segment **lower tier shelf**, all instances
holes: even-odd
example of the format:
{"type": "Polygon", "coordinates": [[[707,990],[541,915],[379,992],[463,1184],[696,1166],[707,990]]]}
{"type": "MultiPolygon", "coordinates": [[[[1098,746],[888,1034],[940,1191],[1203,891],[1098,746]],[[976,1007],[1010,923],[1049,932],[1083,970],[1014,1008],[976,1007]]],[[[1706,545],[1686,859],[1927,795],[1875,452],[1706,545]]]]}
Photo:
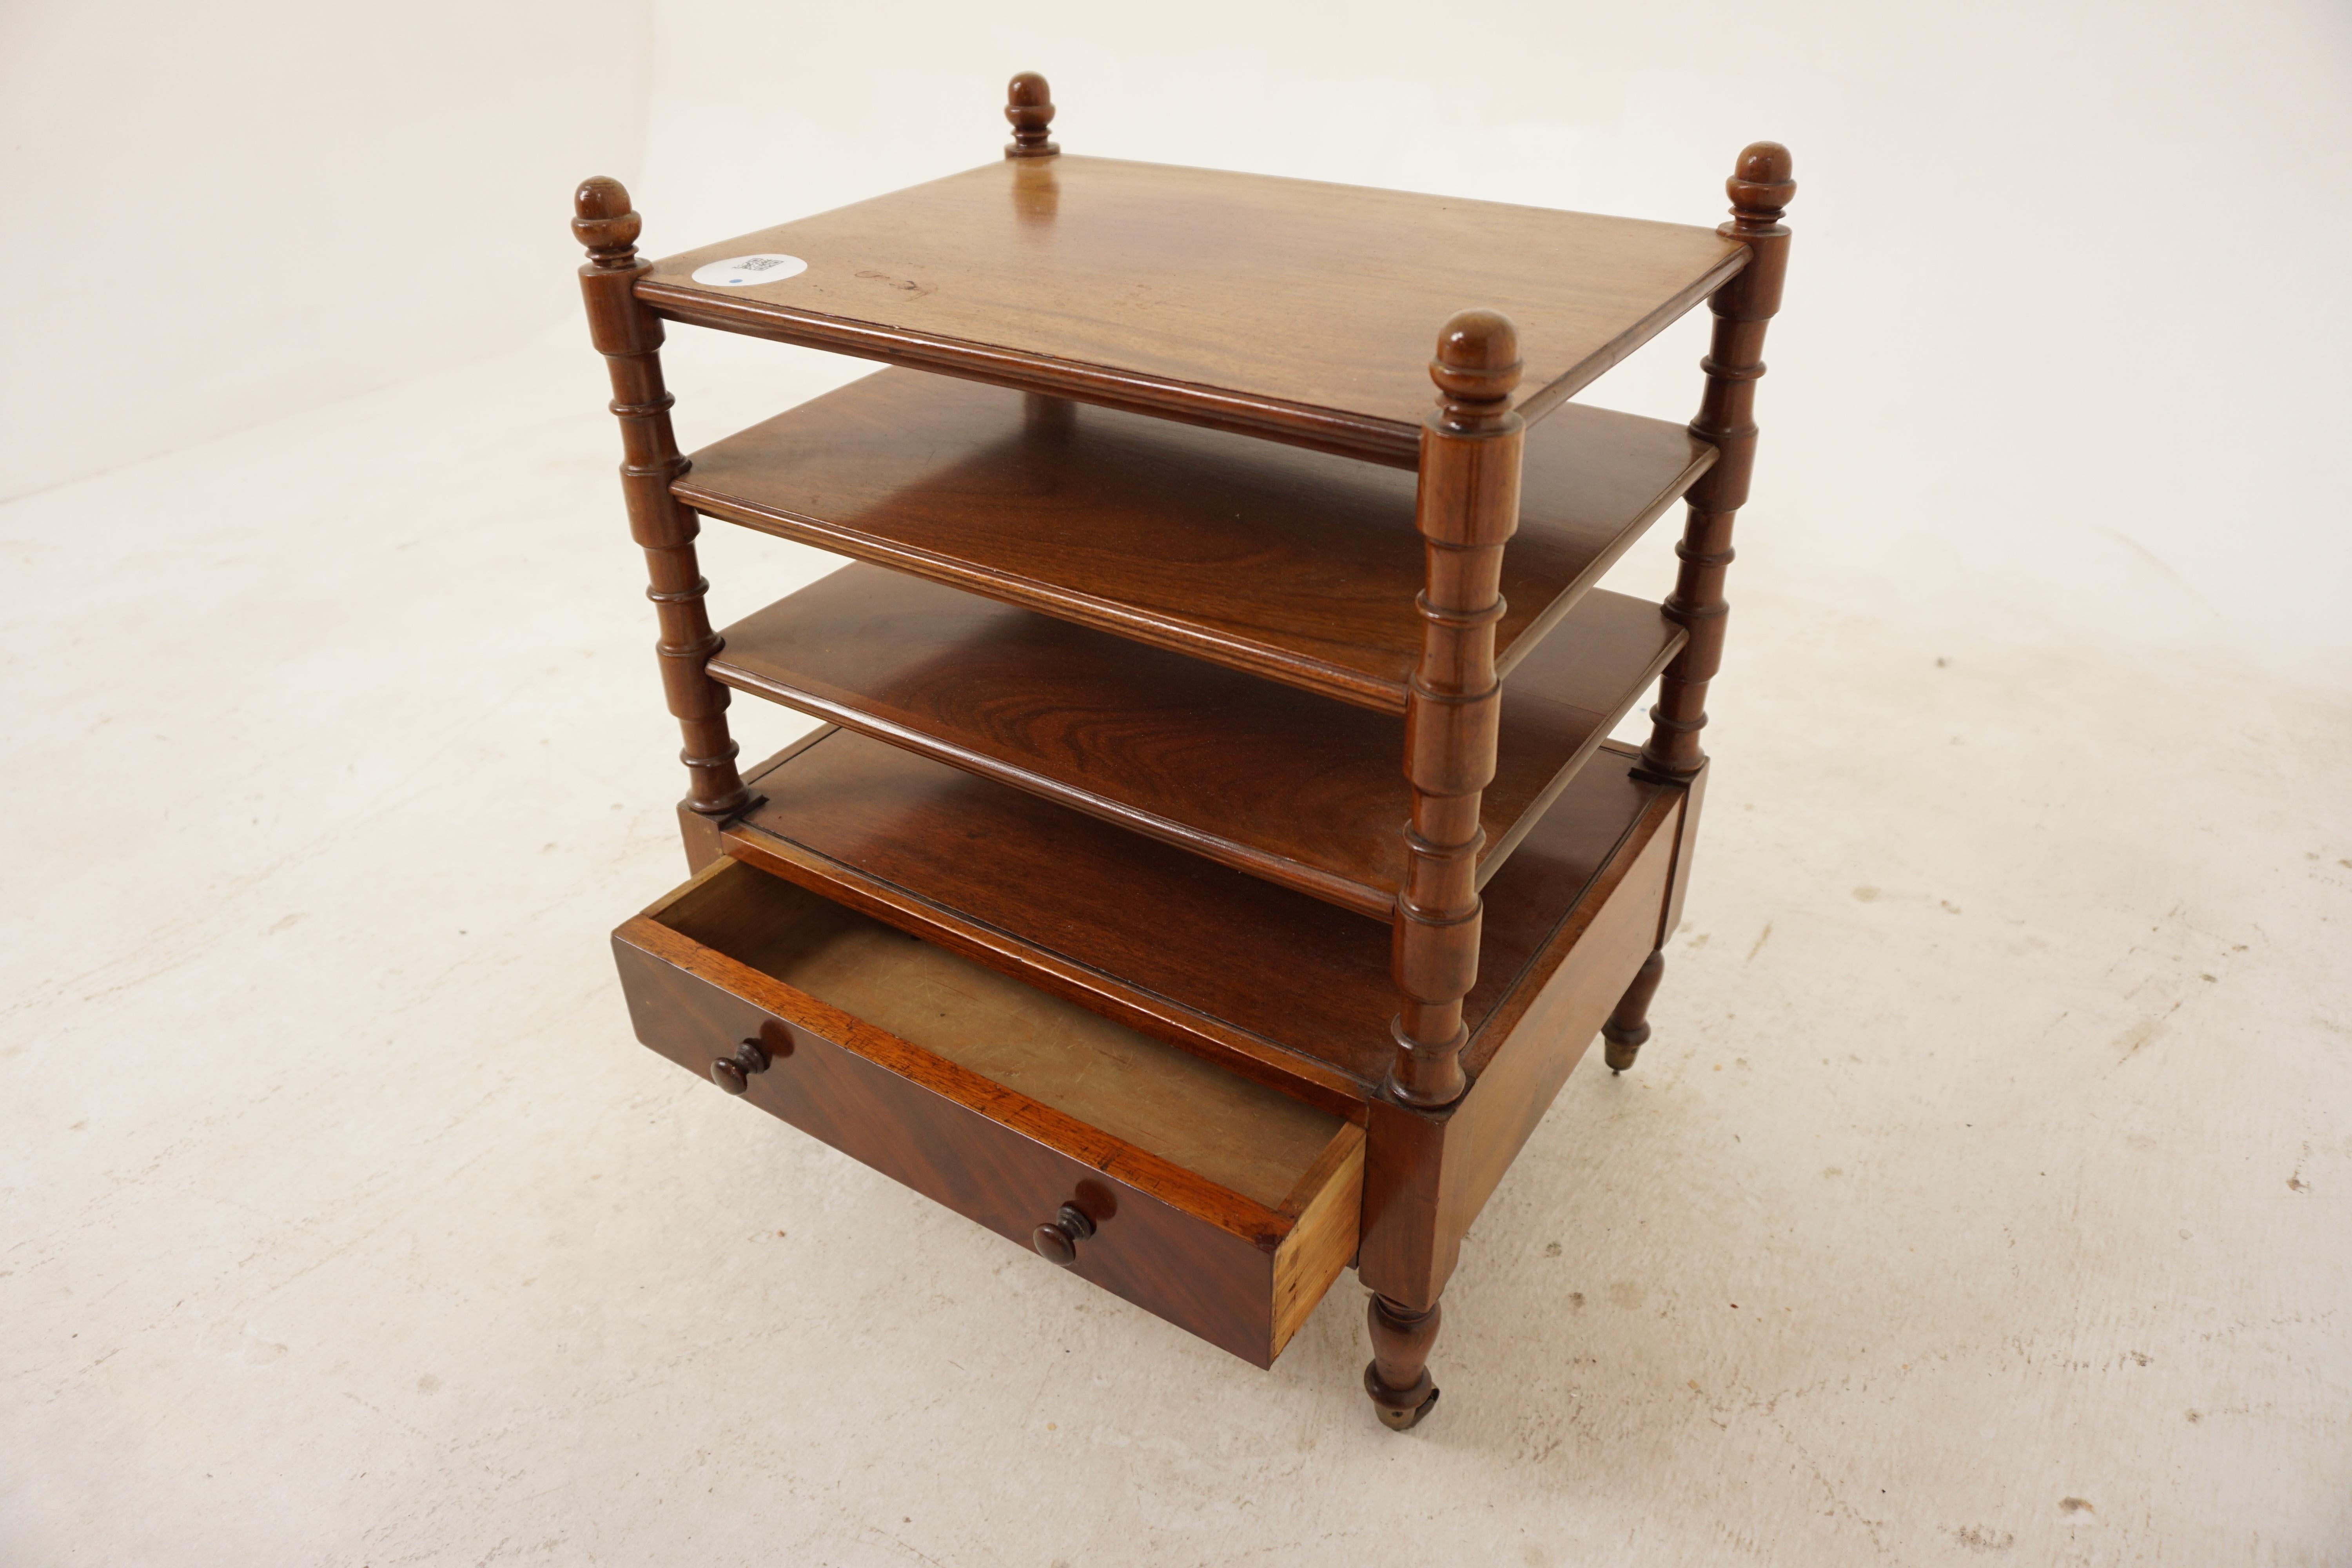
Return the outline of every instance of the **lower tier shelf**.
{"type": "MultiPolygon", "coordinates": [[[[761,803],[720,833],[723,852],[1054,994],[1323,1107],[1342,1111],[1372,1097],[1392,1055],[1389,1026],[1396,1009],[1385,926],[1023,792],[845,730],[824,729],[763,764],[749,780],[761,803]]],[[[1655,943],[1675,865],[1685,791],[1633,775],[1634,752],[1611,744],[1571,779],[1487,888],[1480,979],[1465,1005],[1471,1035],[1463,1063],[1475,1079],[1520,1026],[1562,1031],[1560,999],[1573,991],[1580,1021],[1599,987],[1622,986],[1655,943]]]]}
{"type": "MultiPolygon", "coordinates": [[[[708,669],[719,681],[1072,806],[1386,922],[1405,871],[1411,792],[1402,769],[1405,721],[873,565],[855,563],[727,629],[708,669]]],[[[1503,682],[1496,774],[1483,795],[1480,883],[1496,876],[1550,804],[1686,638],[1652,603],[1595,591],[1503,682]]]]}

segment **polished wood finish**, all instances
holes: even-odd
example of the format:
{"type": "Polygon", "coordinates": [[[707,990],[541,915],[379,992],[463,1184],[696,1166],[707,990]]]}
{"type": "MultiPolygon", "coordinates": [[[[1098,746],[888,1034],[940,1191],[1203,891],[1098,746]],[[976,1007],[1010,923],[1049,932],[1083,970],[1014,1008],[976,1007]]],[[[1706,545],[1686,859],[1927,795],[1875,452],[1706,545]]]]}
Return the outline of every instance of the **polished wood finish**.
{"type": "Polygon", "coordinates": [[[1318,1105],[1344,1111],[1359,1106],[1387,1063],[1381,1024],[1393,1005],[1381,931],[1360,918],[1010,788],[845,731],[829,730],[787,763],[753,773],[766,801],[725,831],[725,852],[990,965],[1318,1105]]]}
{"type": "Polygon", "coordinates": [[[1055,1218],[1039,1225],[1032,1234],[1032,1248],[1048,1261],[1061,1267],[1071,1267],[1076,1260],[1078,1243],[1095,1237],[1097,1227],[1090,1215],[1073,1202],[1066,1202],[1061,1205],[1055,1218]]]}
{"type": "Polygon", "coordinates": [[[1642,1046],[1646,1043],[1651,1032],[1645,1016],[1664,973],[1664,951],[1654,949],[1643,962],[1601,1031],[1606,1043],[1605,1060],[1612,1074],[1619,1074],[1633,1065],[1642,1046]]]}
{"type": "Polygon", "coordinates": [[[1632,1068],[1651,1035],[1647,1014],[1663,976],[1665,947],[1680,926],[1710,766],[1703,761],[1697,772],[1679,781],[1684,799],[1675,827],[1673,858],[1654,951],[1625,992],[1601,1031],[1606,1043],[1605,1060],[1613,1076],[1632,1068]]]}
{"type": "Polygon", "coordinates": [[[1651,797],[1623,847],[1586,889],[1530,967],[1541,982],[1517,987],[1487,1017],[1470,1052],[1477,1070],[1468,1092],[1451,1106],[1427,1110],[1377,1100],[1369,1108],[1371,1145],[1359,1274],[1366,1286],[1412,1306],[1433,1305],[1454,1269],[1463,1238],[1644,960],[1670,862],[1677,795],[1669,789],[1651,797]]]}
{"type": "Polygon", "coordinates": [[[1006,118],[1014,129],[1013,141],[1004,149],[1007,159],[1047,157],[1059,153],[1059,146],[1049,139],[1049,129],[1055,111],[1045,78],[1036,72],[1020,72],[1009,81],[1006,118]]]}
{"type": "MultiPolygon", "coordinates": [[[[1672,832],[1650,832],[1638,857],[1612,863],[1619,885],[1584,907],[1595,910],[1590,928],[1571,934],[1568,960],[1507,1038],[1506,1050],[1459,1102],[1433,1110],[1394,1094],[1370,1103],[1365,1226],[1359,1258],[1360,1275],[1386,1301],[1412,1310],[1433,1309],[1457,1258],[1460,1238],[1598,1027],[1605,1034],[1612,1069],[1628,1068],[1649,1033],[1645,1016],[1664,970],[1663,946],[1679,921],[1707,762],[1698,743],[1707,684],[1719,667],[1727,610],[1722,592],[1735,513],[1747,498],[1756,433],[1751,413],[1766,323],[1779,308],[1789,231],[1777,222],[1794,190],[1788,151],[1774,142],[1748,147],[1728,186],[1735,219],[1718,232],[1752,248],[1752,262],[1709,300],[1716,323],[1701,412],[1690,429],[1723,454],[1692,489],[1676,588],[1664,607],[1692,636],[1664,675],[1638,776],[1680,786],[1672,832]]],[[[1384,1379],[1376,1362],[1366,1385],[1383,1420],[1397,1424],[1402,1363],[1384,1379]]]]}
{"type": "Polygon", "coordinates": [[[695,545],[699,520],[670,494],[670,486],[687,466],[674,437],[668,411],[675,401],[664,385],[658,353],[663,341],[662,322],[635,299],[631,289],[651,268],[634,249],[643,224],[620,182],[598,176],[583,183],[575,194],[574,235],[589,250],[580,276],[593,345],[607,362],[614,395],[611,410],[621,423],[625,458],[621,472],[632,533],[645,552],[660,632],[657,648],[667,704],[686,740],[680,759],[689,773],[689,809],[704,816],[722,819],[740,810],[751,798],[739,775],[725,714],[729,692],[708,677],[703,666],[720,646],[709,623],[695,545]]]}
{"type": "Polygon", "coordinates": [[[1364,1384],[1382,1423],[1391,1430],[1406,1430],[1417,1425],[1435,1404],[1440,1394],[1426,1366],[1443,1315],[1436,1303],[1417,1310],[1375,1293],[1368,1300],[1367,1323],[1375,1354],[1365,1369],[1364,1384]]]}
{"type": "Polygon", "coordinates": [[[1302,1318],[1302,1291],[1319,1299],[1352,1251],[1363,1139],[1360,1129],[895,932],[752,868],[725,860],[615,932],[614,945],[633,1016],[643,1042],[695,1072],[746,1037],[761,1042],[774,1064],[749,1082],[744,1099],[1028,1248],[1043,1219],[1066,1225],[1065,1206],[1076,1207],[1091,1229],[1069,1224],[1071,1270],[1258,1365],[1269,1364],[1302,1318]],[[896,1012],[888,1028],[841,1005],[896,1012]],[[972,1005],[941,1009],[950,992],[972,1005]]]}
{"type": "MultiPolygon", "coordinates": [[[[1412,529],[1415,479],[1393,468],[1110,410],[908,371],[887,369],[696,452],[673,493],[699,511],[1366,707],[1401,714],[1423,635],[1413,600],[1424,584],[1423,544],[1412,529]]],[[[1677,425],[1570,404],[1527,434],[1519,527],[1503,562],[1504,616],[1495,626],[1496,669],[1507,676],[1714,459],[1715,448],[1677,425]]]]}
{"type": "Polygon", "coordinates": [[[665,924],[903,1039],[1272,1207],[1283,1204],[1336,1132],[1339,1117],[1233,1075],[1212,1062],[1172,1047],[784,881],[740,866],[708,878],[664,910],[665,924]]]}
{"type": "Polygon", "coordinates": [[[1663,950],[1681,925],[1684,902],[1689,881],[1710,769],[1705,763],[1696,773],[1677,781],[1685,797],[1678,823],[1675,859],[1666,901],[1660,920],[1656,945],[1663,950]]]}
{"type": "MultiPolygon", "coordinates": [[[[1709,685],[1720,668],[1728,616],[1724,581],[1735,553],[1732,541],[1736,515],[1748,497],[1759,431],[1754,420],[1755,384],[1767,369],[1761,356],[1767,328],[1781,301],[1790,230],[1780,221],[1795,191],[1790,153],[1778,142],[1762,142],[1746,147],[1727,186],[1734,216],[1717,231],[1750,247],[1752,262],[1708,300],[1715,323],[1709,353],[1701,361],[1707,384],[1691,435],[1718,447],[1722,458],[1690,490],[1676,586],[1663,605],[1664,613],[1689,630],[1689,640],[1662,677],[1643,766],[1655,776],[1699,785],[1707,762],[1700,742],[1709,685]]],[[[1681,834],[1672,886],[1654,951],[1605,1026],[1607,1065],[1617,1073],[1632,1067],[1651,1033],[1646,1016],[1663,973],[1664,943],[1678,922],[1702,791],[1693,786],[1681,834]]]]}
{"type": "MultiPolygon", "coordinates": [[[[679,802],[676,812],[686,853],[689,873],[698,873],[727,852],[725,835],[728,824],[696,813],[688,802],[679,802]]],[[[774,769],[834,731],[824,727],[804,735],[757,766],[754,774],[774,769]]]]}
{"type": "Polygon", "coordinates": [[[709,1076],[724,1091],[739,1096],[747,1092],[751,1076],[765,1071],[772,1064],[772,1058],[758,1039],[745,1038],[731,1052],[715,1058],[710,1064],[709,1076]]]}
{"type": "Polygon", "coordinates": [[[1437,1402],[1429,1360],[1464,1237],[1596,1034],[1617,1070],[1635,1060],[1687,888],[1708,765],[1697,740],[1723,645],[1732,526],[1753,469],[1753,389],[1785,273],[1790,159],[1776,142],[1749,145],[1728,185],[1734,219],[1716,231],[1060,155],[1045,80],[1025,72],[1008,84],[1003,163],[646,266],[625,191],[598,180],[578,193],[592,333],[612,364],[633,528],[652,566],[666,681],[694,782],[679,817],[697,879],[614,936],[640,1037],[677,1062],[1076,1273],[1264,1366],[1352,1259],[1370,1294],[1365,1390],[1386,1426],[1412,1427],[1437,1402]],[[672,443],[657,359],[665,318],[902,364],[706,450],[693,472],[672,443]],[[715,637],[692,552],[696,512],[820,545],[863,562],[715,637]],[[1700,415],[1682,430],[1564,402],[1701,298],[1716,316],[1700,415]],[[1690,503],[1675,593],[1661,610],[1591,590],[1607,565],[1678,495],[1690,503]],[[722,708],[731,686],[835,721],[740,779],[722,708]],[[694,282],[698,265],[751,250],[800,256],[804,272],[743,289],[694,282]],[[1600,737],[1663,665],[1650,741],[1638,755],[1600,737]],[[1433,363],[1437,410],[1416,389],[1420,343],[1452,311],[1433,363]]]}
{"type": "Polygon", "coordinates": [[[1690,490],[1685,532],[1677,549],[1681,570],[1664,611],[1689,629],[1690,640],[1662,681],[1644,763],[1662,777],[1688,778],[1706,762],[1699,740],[1708,684],[1719,668],[1728,611],[1722,586],[1733,552],[1733,521],[1748,496],[1758,432],[1753,417],[1755,384],[1766,371],[1761,353],[1769,321],[1779,310],[1785,276],[1790,230],[1779,221],[1795,191],[1790,153],[1778,142],[1760,142],[1746,147],[1727,186],[1734,216],[1717,232],[1748,247],[1754,259],[1708,300],[1715,321],[1711,349],[1701,363],[1707,379],[1700,413],[1690,426],[1693,435],[1717,447],[1722,458],[1690,490]]]}
{"type": "MultiPolygon", "coordinates": [[[[1014,785],[1381,921],[1391,918],[1408,858],[1397,827],[1412,809],[1412,793],[1397,764],[1406,728],[1399,720],[1328,701],[1227,669],[867,565],[852,565],[726,629],[726,649],[709,668],[722,682],[1014,785]]],[[[1596,592],[1516,671],[1502,696],[1499,763],[1484,800],[1475,879],[1487,880],[1679,646],[1682,634],[1652,604],[1596,592]]]]}
{"type": "MultiPolygon", "coordinates": [[[[1386,1026],[1395,1009],[1387,934],[1371,921],[1010,788],[845,731],[832,731],[752,775],[765,801],[725,831],[728,854],[1307,1101],[1345,1111],[1374,1096],[1393,1051],[1386,1026]]],[[[1609,744],[1570,783],[1485,891],[1486,926],[1480,977],[1463,1005],[1471,1037],[1461,1061],[1475,1079],[1523,1011],[1512,999],[1539,992],[1565,955],[1556,942],[1616,864],[1640,853],[1671,819],[1681,792],[1632,777],[1630,752],[1609,744]]]]}
{"type": "MultiPolygon", "coordinates": [[[[1479,1017],[1463,1058],[1473,1079],[1471,1091],[1449,1110],[1458,1116],[1466,1108],[1533,1099],[1535,1076],[1524,1066],[1524,1059],[1555,1060],[1554,1052],[1572,1052],[1559,1068],[1555,1089],[1589,1044],[1643,958],[1644,923],[1654,919],[1671,866],[1673,842],[1685,800],[1674,789],[1638,788],[1648,782],[1630,777],[1619,808],[1628,813],[1618,840],[1565,910],[1545,926],[1535,946],[1519,959],[1520,973],[1479,1017]]],[[[1486,898],[1491,926],[1517,931],[1528,925],[1530,890],[1512,886],[1504,902],[1505,879],[1498,879],[1486,898]]],[[[1531,1131],[1542,1113],[1538,1102],[1521,1131],[1531,1131]]],[[[1413,1110],[1423,1117],[1448,1114],[1449,1109],[1413,1110]]],[[[1559,909],[1557,898],[1543,901],[1545,908],[1559,909]]],[[[1483,976],[1477,995],[1486,993],[1488,983],[1483,976]]]]}
{"type": "Polygon", "coordinates": [[[667,318],[1414,467],[1426,395],[1420,373],[1431,328],[1467,303],[1485,303],[1517,321],[1528,366],[1512,405],[1531,422],[1549,413],[1732,277],[1750,255],[1747,245],[1695,227],[1251,175],[1067,155],[1014,158],[662,260],[636,287],[637,297],[667,318]],[[735,288],[694,283],[697,267],[746,253],[787,253],[809,263],[795,278],[735,288]]]}
{"type": "Polygon", "coordinates": [[[1402,840],[1408,861],[1394,907],[1392,972],[1402,1003],[1391,1029],[1397,1049],[1383,1089],[1401,1103],[1434,1107],[1457,1099],[1468,1083],[1457,1058],[1468,1037],[1462,1003],[1477,978],[1482,911],[1476,870],[1487,842],[1483,794],[1496,780],[1503,691],[1496,672],[1494,626],[1505,609],[1498,591],[1504,547],[1517,525],[1524,425],[1508,405],[1522,371],[1515,325],[1497,312],[1473,310],[1454,316],[1443,331],[1429,371],[1439,390],[1438,408],[1424,422],[1415,524],[1426,546],[1426,586],[1415,603],[1424,622],[1423,651],[1409,687],[1403,747],[1412,812],[1402,840]]]}

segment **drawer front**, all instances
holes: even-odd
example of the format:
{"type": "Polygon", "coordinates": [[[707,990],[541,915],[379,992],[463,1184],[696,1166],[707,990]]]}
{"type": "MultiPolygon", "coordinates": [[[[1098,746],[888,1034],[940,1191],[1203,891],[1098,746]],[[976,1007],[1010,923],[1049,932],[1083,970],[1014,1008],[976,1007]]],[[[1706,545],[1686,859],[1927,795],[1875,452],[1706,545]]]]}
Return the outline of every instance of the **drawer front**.
{"type": "MultiPolygon", "coordinates": [[[[1066,1203],[1077,1204],[1097,1228],[1076,1245],[1072,1272],[1261,1367],[1269,1363],[1352,1249],[1361,1159],[1360,1131],[1350,1127],[1344,1239],[1306,1247],[1289,1219],[812,998],[644,916],[614,933],[615,954],[636,1031],[643,1043],[708,1081],[710,1065],[749,1037],[763,1044],[772,1065],[748,1078],[744,1097],[762,1110],[1024,1247],[1066,1203]]],[[[1317,1210],[1342,1202],[1327,1189],[1317,1210]]]]}

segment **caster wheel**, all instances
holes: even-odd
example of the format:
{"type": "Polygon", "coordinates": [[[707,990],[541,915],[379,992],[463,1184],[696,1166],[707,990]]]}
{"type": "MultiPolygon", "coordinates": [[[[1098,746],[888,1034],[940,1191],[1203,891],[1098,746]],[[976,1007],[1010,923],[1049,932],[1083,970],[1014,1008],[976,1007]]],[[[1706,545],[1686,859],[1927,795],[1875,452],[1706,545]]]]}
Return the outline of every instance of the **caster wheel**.
{"type": "Polygon", "coordinates": [[[1379,1382],[1376,1366],[1368,1363],[1364,1378],[1366,1389],[1383,1425],[1392,1431],[1410,1430],[1424,1418],[1434,1405],[1440,1393],[1425,1370],[1412,1388],[1393,1392],[1379,1382]]]}

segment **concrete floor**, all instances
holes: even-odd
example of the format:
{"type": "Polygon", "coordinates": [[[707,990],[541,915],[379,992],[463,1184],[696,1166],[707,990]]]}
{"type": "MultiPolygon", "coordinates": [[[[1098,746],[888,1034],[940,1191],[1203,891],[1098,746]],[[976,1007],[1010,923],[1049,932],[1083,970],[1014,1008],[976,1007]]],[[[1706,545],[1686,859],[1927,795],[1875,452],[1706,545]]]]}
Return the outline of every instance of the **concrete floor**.
{"type": "MultiPolygon", "coordinates": [[[[0,1077],[0,1562],[15,1565],[1464,1563],[2352,1563],[2352,700],[2227,652],[2085,635],[2081,600],[1973,570],[1895,535],[1861,569],[1828,522],[1774,511],[1769,461],[1738,574],[1735,654],[1718,690],[1709,834],[1638,1072],[1580,1071],[1477,1226],[1448,1295],[1437,1415],[1408,1437],[1380,1429],[1360,1394],[1360,1293],[1345,1277],[1271,1374],[1231,1360],[698,1084],[632,1042],[604,933],[681,877],[669,806],[679,789],[593,360],[563,340],[8,506],[5,1016],[0,1077]]],[[[760,346],[708,361],[684,433],[698,441],[857,370],[760,346]]],[[[724,534],[707,552],[720,616],[740,614],[827,564],[777,542],[724,534]]],[[[739,700],[749,749],[792,733],[788,719],[739,700]]],[[[1662,588],[1664,530],[1620,575],[1662,588]]]]}

